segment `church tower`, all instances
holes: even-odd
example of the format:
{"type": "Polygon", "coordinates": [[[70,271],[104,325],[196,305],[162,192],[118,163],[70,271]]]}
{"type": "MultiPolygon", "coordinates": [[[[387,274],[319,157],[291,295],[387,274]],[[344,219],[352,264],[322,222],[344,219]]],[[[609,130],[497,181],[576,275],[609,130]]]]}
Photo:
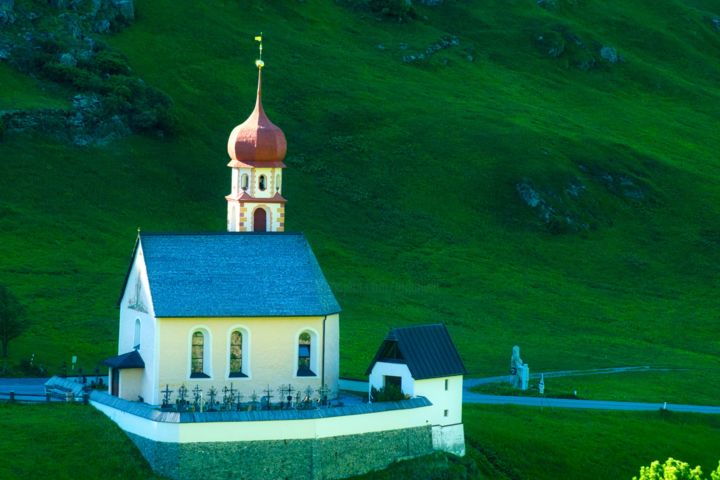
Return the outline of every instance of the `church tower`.
{"type": "MultiPolygon", "coordinates": [[[[227,218],[227,231],[232,232],[284,232],[284,208],[286,200],[282,196],[282,171],[287,148],[286,139],[282,130],[271,122],[264,111],[261,100],[261,86],[263,62],[260,58],[256,63],[258,70],[258,82],[256,102],[254,110],[244,122],[233,129],[228,140],[229,166],[232,170],[231,183],[231,193],[225,197],[228,203],[227,218]]],[[[262,54],[262,42],[259,53],[262,54]]]]}

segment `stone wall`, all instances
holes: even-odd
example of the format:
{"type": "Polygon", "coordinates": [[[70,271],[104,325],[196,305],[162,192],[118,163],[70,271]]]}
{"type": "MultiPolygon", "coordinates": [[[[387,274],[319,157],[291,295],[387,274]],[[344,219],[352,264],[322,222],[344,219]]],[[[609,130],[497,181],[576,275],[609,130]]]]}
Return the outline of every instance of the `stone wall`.
{"type": "Polygon", "coordinates": [[[260,479],[321,480],[337,479],[385,468],[394,461],[433,453],[431,426],[377,432],[313,439],[298,439],[263,441],[229,442],[177,443],[156,442],[134,434],[127,433],[157,473],[173,479],[260,479]]]}

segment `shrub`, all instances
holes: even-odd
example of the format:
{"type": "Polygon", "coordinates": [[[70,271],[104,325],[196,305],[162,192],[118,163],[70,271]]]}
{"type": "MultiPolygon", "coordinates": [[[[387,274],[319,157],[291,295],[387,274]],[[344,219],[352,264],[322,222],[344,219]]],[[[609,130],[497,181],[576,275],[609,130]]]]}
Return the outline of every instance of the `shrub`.
{"type": "Polygon", "coordinates": [[[123,55],[121,53],[105,49],[98,52],[91,60],[89,67],[99,73],[107,75],[129,75],[131,70],[128,64],[127,58],[123,55]]]}
{"type": "Polygon", "coordinates": [[[374,402],[386,402],[403,400],[408,397],[404,394],[399,386],[388,385],[378,390],[373,387],[371,390],[371,394],[374,402]]]}

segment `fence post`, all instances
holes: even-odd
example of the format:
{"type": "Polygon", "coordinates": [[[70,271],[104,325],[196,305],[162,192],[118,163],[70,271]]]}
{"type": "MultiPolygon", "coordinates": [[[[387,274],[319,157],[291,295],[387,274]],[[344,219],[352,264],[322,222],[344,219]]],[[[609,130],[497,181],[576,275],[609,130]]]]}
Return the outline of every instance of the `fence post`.
{"type": "Polygon", "coordinates": [[[66,402],[71,403],[73,403],[74,399],[74,396],[72,391],[68,391],[67,393],[66,391],[66,402]]]}
{"type": "Polygon", "coordinates": [[[46,397],[46,401],[49,402],[51,401],[51,394],[48,392],[47,391],[45,395],[46,397]]]}
{"type": "Polygon", "coordinates": [[[13,391],[12,390],[9,394],[9,401],[10,403],[14,403],[15,401],[15,392],[13,391]]]}
{"type": "Polygon", "coordinates": [[[89,396],[90,396],[88,392],[83,392],[82,397],[84,406],[89,404],[89,396]]]}

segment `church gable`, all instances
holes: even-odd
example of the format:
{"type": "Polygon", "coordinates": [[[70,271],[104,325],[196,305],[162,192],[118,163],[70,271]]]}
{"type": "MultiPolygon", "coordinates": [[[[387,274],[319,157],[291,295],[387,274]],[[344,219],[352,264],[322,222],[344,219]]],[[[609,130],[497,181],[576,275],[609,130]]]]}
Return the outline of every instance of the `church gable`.
{"type": "Polygon", "coordinates": [[[229,233],[225,234],[142,234],[140,238],[156,317],[260,317],[283,316],[321,316],[340,312],[340,308],[303,234],[263,233],[229,233]]]}
{"type": "Polygon", "coordinates": [[[120,296],[118,300],[118,307],[122,309],[128,309],[138,313],[151,314],[152,310],[152,303],[145,262],[143,250],[138,237],[133,253],[132,259],[128,269],[120,296]]]}

